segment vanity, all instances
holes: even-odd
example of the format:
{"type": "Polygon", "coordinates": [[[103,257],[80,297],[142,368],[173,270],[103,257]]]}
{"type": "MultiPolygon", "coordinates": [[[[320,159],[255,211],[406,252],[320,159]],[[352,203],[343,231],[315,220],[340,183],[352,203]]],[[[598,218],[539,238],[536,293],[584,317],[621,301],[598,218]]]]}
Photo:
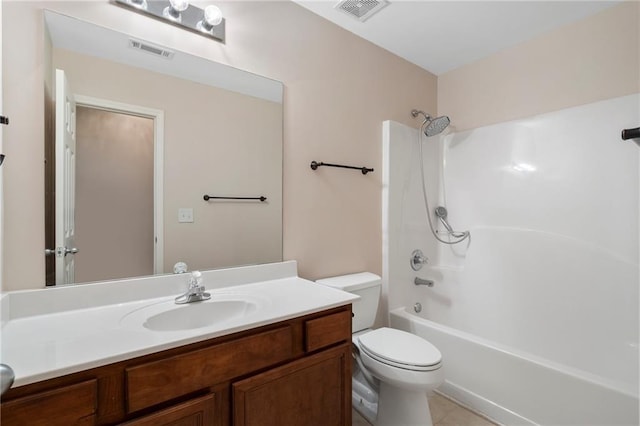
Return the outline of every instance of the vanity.
{"type": "Polygon", "coordinates": [[[186,290],[187,275],[171,275],[8,293],[2,299],[2,362],[12,367],[16,375],[14,386],[3,395],[0,409],[4,425],[248,425],[351,425],[351,304],[356,296],[318,285],[298,277],[295,261],[203,272],[204,284],[211,295],[211,300],[176,306],[173,299],[186,290]]]}

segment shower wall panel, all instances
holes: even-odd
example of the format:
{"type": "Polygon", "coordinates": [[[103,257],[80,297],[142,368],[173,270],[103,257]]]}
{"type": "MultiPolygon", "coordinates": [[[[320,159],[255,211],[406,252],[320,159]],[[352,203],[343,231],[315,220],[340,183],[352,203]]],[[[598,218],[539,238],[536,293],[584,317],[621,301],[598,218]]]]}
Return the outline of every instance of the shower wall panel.
{"type": "Polygon", "coordinates": [[[640,95],[631,95],[476,129],[425,140],[425,169],[431,212],[438,204],[447,206],[450,222],[457,231],[471,230],[471,242],[452,246],[437,244],[428,229],[420,182],[417,131],[389,121],[384,125],[383,232],[386,238],[383,265],[386,290],[390,310],[420,303],[427,319],[565,366],[610,387],[632,395],[638,395],[639,275],[639,148],[633,142],[620,140],[621,129],[639,126],[640,95]],[[416,273],[409,267],[409,254],[419,247],[430,257],[430,264],[416,273]],[[415,276],[435,280],[434,288],[416,287],[412,282],[415,276]]]}

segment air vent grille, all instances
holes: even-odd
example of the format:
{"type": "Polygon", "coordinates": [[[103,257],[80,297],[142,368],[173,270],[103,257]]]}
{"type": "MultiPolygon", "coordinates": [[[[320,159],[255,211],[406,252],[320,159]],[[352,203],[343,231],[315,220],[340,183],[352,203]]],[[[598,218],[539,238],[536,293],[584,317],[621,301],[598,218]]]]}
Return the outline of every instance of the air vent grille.
{"type": "Polygon", "coordinates": [[[368,19],[383,8],[389,4],[387,0],[344,0],[336,4],[335,8],[353,17],[362,22],[368,19]]]}
{"type": "Polygon", "coordinates": [[[174,52],[163,48],[159,46],[154,45],[134,39],[129,39],[129,47],[135,49],[151,54],[162,57],[166,59],[172,59],[174,55],[174,52]]]}

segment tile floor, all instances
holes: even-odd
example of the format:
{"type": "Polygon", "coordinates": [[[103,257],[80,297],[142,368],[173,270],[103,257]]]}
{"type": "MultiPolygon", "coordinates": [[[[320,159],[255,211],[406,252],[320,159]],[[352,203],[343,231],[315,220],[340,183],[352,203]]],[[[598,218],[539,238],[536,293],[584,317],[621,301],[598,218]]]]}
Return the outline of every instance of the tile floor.
{"type": "MultiPolygon", "coordinates": [[[[434,426],[495,426],[496,424],[476,414],[448,399],[432,392],[428,397],[430,409],[434,426]]],[[[369,423],[354,410],[352,426],[369,426],[369,423]]]]}

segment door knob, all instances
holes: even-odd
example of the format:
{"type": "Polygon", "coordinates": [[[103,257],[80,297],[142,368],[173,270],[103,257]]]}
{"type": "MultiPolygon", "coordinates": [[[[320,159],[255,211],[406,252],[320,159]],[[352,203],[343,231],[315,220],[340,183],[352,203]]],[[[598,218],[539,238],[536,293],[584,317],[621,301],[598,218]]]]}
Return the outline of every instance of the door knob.
{"type": "Polygon", "coordinates": [[[55,249],[45,249],[45,255],[47,256],[56,254],[56,257],[63,257],[69,254],[75,254],[79,252],[79,249],[76,248],[58,247],[55,249]]]}
{"type": "Polygon", "coordinates": [[[13,371],[10,366],[4,364],[0,364],[0,395],[9,389],[12,385],[14,381],[15,376],[13,371]]]}

